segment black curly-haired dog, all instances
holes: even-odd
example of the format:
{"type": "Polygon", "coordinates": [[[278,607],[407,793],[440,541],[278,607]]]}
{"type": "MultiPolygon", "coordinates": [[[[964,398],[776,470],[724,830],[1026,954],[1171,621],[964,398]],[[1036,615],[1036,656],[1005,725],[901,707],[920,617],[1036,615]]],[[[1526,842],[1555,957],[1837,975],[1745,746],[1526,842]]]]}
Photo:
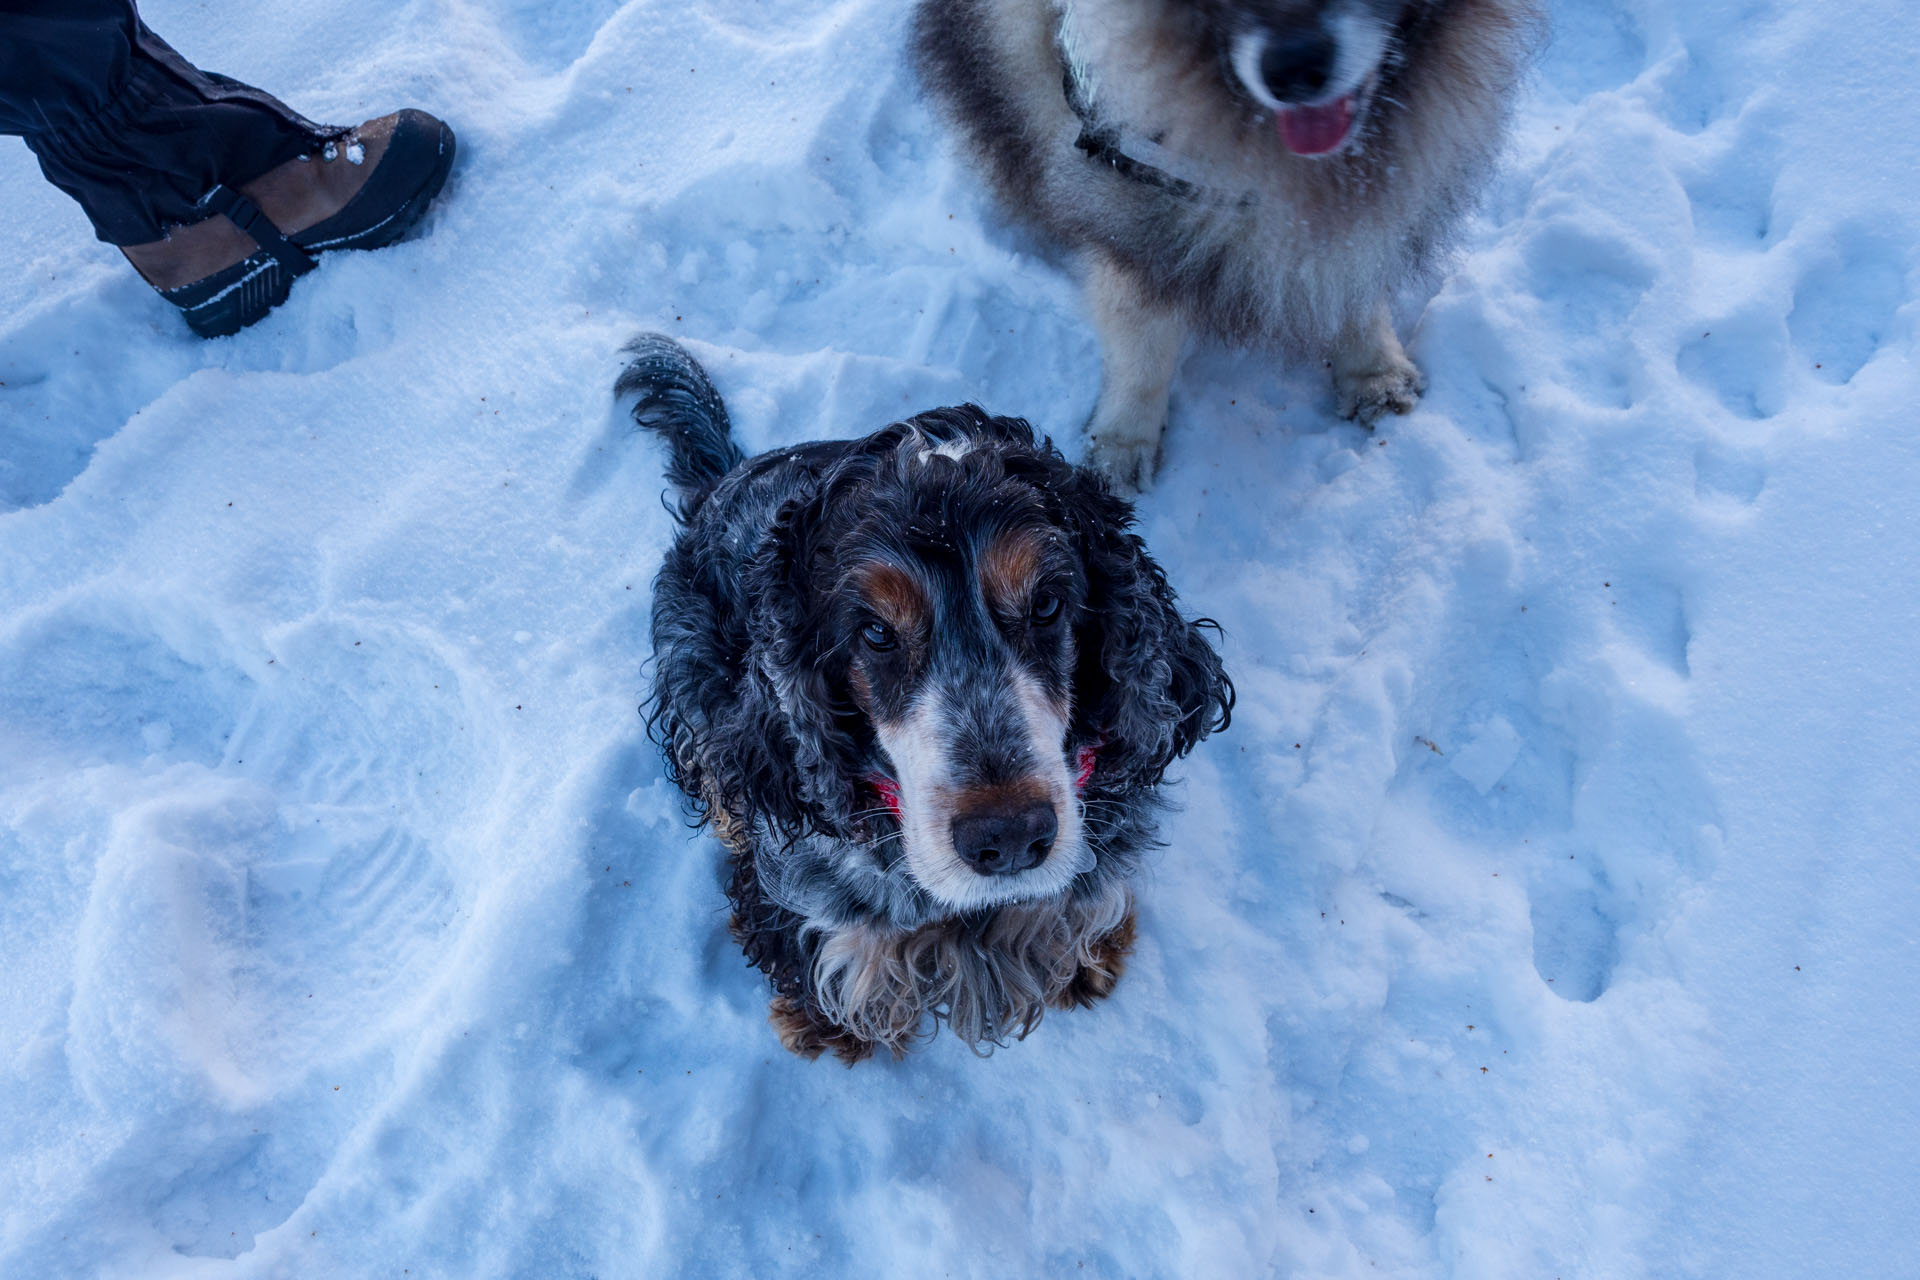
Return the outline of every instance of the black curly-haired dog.
{"type": "Polygon", "coordinates": [[[1233,691],[1201,623],[1182,618],[1164,575],[1129,528],[1132,510],[1093,472],[1070,464],[1022,420],[988,416],[972,405],[934,410],[856,440],[809,443],[742,459],[720,400],[700,366],[672,340],[651,334],[634,341],[616,392],[638,394],[634,420],[666,439],[682,527],[656,582],[651,631],[657,668],[649,719],[676,781],[732,851],[732,932],[775,987],[771,1018],[786,1048],[812,1058],[828,1047],[852,1063],[881,1045],[897,1054],[941,1019],[973,1047],[1028,1033],[1047,1008],[1085,1005],[1111,992],[1134,938],[1130,877],[1153,838],[1156,789],[1169,765],[1227,720],[1233,691]]]}

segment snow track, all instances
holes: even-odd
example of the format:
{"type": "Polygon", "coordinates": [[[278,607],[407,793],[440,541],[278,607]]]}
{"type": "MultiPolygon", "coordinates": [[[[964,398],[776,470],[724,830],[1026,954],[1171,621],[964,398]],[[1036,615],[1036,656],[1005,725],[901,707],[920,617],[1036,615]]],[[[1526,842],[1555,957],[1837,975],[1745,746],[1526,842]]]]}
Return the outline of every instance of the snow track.
{"type": "Polygon", "coordinates": [[[1432,387],[1418,411],[1370,434],[1336,421],[1320,374],[1202,346],[1181,367],[1165,468],[1141,524],[1190,609],[1220,619],[1241,701],[1232,728],[1192,757],[1141,894],[1141,949],[1114,999],[981,1061],[947,1038],[900,1064],[801,1064],[765,1027],[766,989],[725,936],[714,846],[691,836],[640,725],[649,583],[669,533],[658,457],[609,402],[621,342],[643,327],[682,336],[708,363],[748,448],[849,433],[961,398],[1029,417],[1074,451],[1098,384],[1097,353],[1062,265],[1003,226],[920,102],[900,58],[905,7],[876,0],[381,7],[335,0],[288,12],[150,0],[148,22],[201,64],[267,85],[316,118],[354,120],[412,101],[453,121],[464,155],[423,240],[326,262],[270,320],[228,341],[197,342],[9,144],[0,156],[0,714],[0,1275],[105,1277],[987,1275],[1404,1277],[1899,1276],[1911,1269],[1920,960],[1913,947],[1920,454],[1913,430],[1920,36],[1895,0],[1566,3],[1468,250],[1411,335],[1432,387]]]}

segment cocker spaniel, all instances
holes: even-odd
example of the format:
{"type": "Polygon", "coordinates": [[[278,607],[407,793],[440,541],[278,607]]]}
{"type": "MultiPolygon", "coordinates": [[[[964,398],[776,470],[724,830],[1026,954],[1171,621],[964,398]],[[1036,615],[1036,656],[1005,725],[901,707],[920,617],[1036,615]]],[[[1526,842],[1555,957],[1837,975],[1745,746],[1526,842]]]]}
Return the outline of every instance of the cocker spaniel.
{"type": "Polygon", "coordinates": [[[811,1058],[830,1048],[850,1064],[883,1045],[897,1056],[943,1021],[975,1050],[1028,1034],[1048,1007],[1087,1005],[1113,990],[1135,934],[1130,878],[1153,841],[1159,783],[1170,764],[1227,721],[1234,694],[1202,622],[1183,619],[1163,573],[1130,529],[1132,511],[1093,471],[1073,465],[1021,420],[990,416],[971,405],[933,410],[856,440],[807,443],[745,459],[731,438],[726,409],[699,364],[667,337],[639,337],[615,390],[636,396],[634,421],[665,439],[681,528],[656,581],[651,630],[656,667],[648,720],[674,779],[731,852],[732,933],[775,988],[770,1017],[787,1049],[811,1058]]]}

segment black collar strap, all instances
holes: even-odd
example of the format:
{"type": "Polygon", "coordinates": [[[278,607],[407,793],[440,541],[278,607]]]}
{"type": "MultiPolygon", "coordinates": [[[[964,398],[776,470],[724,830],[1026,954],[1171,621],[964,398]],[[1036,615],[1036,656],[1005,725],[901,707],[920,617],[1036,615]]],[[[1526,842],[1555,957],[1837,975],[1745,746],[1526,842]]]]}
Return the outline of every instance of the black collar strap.
{"type": "Polygon", "coordinates": [[[1092,91],[1078,62],[1069,54],[1066,28],[1071,14],[1063,12],[1055,33],[1055,48],[1062,68],[1064,98],[1080,124],[1073,145],[1095,161],[1103,163],[1127,179],[1150,185],[1182,199],[1200,198],[1207,189],[1171,171],[1180,161],[1157,142],[1144,136],[1128,137],[1120,126],[1100,120],[1095,111],[1092,91]]]}
{"type": "Polygon", "coordinates": [[[1080,87],[1069,66],[1064,68],[1066,99],[1080,120],[1081,126],[1073,145],[1092,159],[1109,166],[1125,178],[1158,188],[1181,198],[1194,198],[1201,191],[1194,183],[1174,176],[1163,169],[1134,158],[1123,149],[1120,129],[1099,123],[1079,91],[1080,87]]]}

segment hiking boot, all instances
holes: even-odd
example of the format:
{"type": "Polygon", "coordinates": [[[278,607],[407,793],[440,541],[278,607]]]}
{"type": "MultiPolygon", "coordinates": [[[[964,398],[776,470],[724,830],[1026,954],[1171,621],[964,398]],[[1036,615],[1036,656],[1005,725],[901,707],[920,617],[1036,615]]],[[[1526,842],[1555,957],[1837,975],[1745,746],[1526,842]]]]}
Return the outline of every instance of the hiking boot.
{"type": "Polygon", "coordinates": [[[455,138],[449,127],[431,115],[410,108],[316,142],[316,149],[235,188],[217,186],[199,201],[210,217],[172,230],[166,239],[123,248],[124,255],[162,296],[181,310],[192,330],[204,337],[226,336],[260,319],[287,297],[294,278],[313,269],[316,254],[339,249],[375,249],[394,242],[417,224],[445,182],[455,154],[455,138]]]}

